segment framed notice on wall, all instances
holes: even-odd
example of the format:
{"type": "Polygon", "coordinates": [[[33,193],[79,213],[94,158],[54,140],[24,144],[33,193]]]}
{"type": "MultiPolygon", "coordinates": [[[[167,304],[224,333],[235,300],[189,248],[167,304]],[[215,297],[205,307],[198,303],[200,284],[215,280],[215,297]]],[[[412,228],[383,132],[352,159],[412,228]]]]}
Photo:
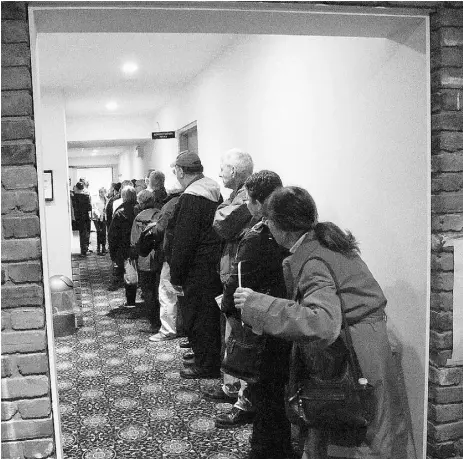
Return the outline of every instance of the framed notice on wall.
{"type": "Polygon", "coordinates": [[[53,201],[54,197],[53,188],[53,171],[51,170],[44,170],[43,175],[43,179],[44,193],[45,201],[53,201]]]}

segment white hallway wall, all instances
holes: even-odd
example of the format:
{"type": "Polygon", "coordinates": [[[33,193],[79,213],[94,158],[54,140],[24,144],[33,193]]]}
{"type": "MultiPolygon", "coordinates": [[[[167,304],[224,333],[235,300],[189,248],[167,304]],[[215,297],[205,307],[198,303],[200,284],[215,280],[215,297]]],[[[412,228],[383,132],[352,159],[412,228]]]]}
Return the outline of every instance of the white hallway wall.
{"type": "MultiPolygon", "coordinates": [[[[252,153],[257,171],[266,167],[279,173],[286,185],[302,185],[311,192],[319,206],[320,220],[330,220],[352,231],[360,242],[363,256],[388,297],[388,324],[392,340],[401,352],[408,397],[419,458],[422,454],[426,379],[427,295],[429,213],[426,73],[425,30],[423,25],[414,30],[403,30],[399,42],[379,38],[278,36],[245,36],[236,48],[231,49],[200,75],[158,114],[152,124],[153,132],[158,123],[166,130],[177,129],[197,119],[199,148],[206,174],[218,180],[220,154],[230,148],[238,146],[252,153]]],[[[170,178],[169,165],[177,153],[177,142],[173,140],[157,140],[150,166],[163,169],[170,178]]]]}

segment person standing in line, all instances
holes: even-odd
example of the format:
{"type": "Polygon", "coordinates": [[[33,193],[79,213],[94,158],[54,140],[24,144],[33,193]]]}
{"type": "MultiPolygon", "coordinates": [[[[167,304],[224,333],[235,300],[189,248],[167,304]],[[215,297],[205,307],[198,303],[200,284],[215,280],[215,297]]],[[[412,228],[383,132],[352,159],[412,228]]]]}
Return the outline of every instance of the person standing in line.
{"type": "MultiPolygon", "coordinates": [[[[83,191],[82,192],[88,196],[90,201],[90,204],[93,208],[92,204],[92,200],[89,188],[89,182],[88,180],[84,178],[80,178],[79,182],[83,183],[84,187],[83,191]]],[[[90,215],[90,219],[87,222],[87,242],[88,252],[93,252],[90,247],[91,224],[92,219],[90,215]]]]}
{"type": "Polygon", "coordinates": [[[98,199],[94,202],[93,207],[93,219],[96,230],[97,236],[97,254],[102,255],[106,254],[106,207],[107,201],[105,188],[99,188],[99,194],[98,199]]]}
{"type": "MultiPolygon", "coordinates": [[[[239,242],[252,225],[252,217],[247,206],[247,197],[244,185],[246,180],[253,172],[253,162],[250,154],[236,148],[228,151],[221,157],[221,170],[220,175],[226,188],[233,189],[229,198],[218,207],[214,218],[213,227],[216,232],[223,242],[222,256],[220,262],[220,278],[223,286],[229,279],[232,265],[236,255],[239,242]]],[[[219,415],[216,419],[216,426],[222,428],[232,427],[252,422],[254,415],[251,399],[246,382],[224,373],[223,387],[217,389],[213,388],[206,388],[203,392],[205,397],[218,401],[236,402],[231,412],[223,415],[219,415]]],[[[229,315],[225,320],[225,329],[224,337],[225,344],[230,332],[235,318],[229,315]]]]}
{"type": "MultiPolygon", "coordinates": [[[[291,251],[291,256],[284,260],[283,267],[288,295],[285,299],[257,292],[252,289],[244,287],[236,289],[234,295],[235,306],[240,309],[242,321],[253,329],[253,333],[269,335],[291,341],[302,353],[305,372],[318,378],[339,377],[336,371],[331,371],[326,358],[327,352],[340,357],[337,344],[342,337],[341,330],[342,320],[340,294],[345,302],[345,312],[353,344],[363,375],[374,388],[376,405],[375,417],[368,429],[365,442],[369,445],[374,456],[383,459],[407,459],[407,426],[398,385],[398,376],[387,333],[385,309],[387,301],[380,286],[361,257],[357,241],[350,232],[345,232],[332,222],[319,222],[317,208],[312,196],[302,187],[284,187],[276,190],[268,198],[263,213],[269,228],[277,243],[291,251]],[[333,275],[337,278],[339,289],[338,293],[333,275]]],[[[326,427],[322,428],[308,428],[302,459],[327,459],[330,437],[340,434],[326,427]]]]}
{"type": "MultiPolygon", "coordinates": [[[[135,215],[134,208],[137,201],[137,196],[133,186],[127,186],[123,188],[121,193],[123,202],[119,207],[114,214],[108,234],[108,238],[110,250],[110,255],[113,262],[124,271],[125,261],[131,257],[130,242],[131,231],[135,215]]],[[[135,301],[136,297],[137,285],[129,284],[125,283],[126,302],[125,306],[131,308],[135,307],[135,301]]]]}
{"type": "Polygon", "coordinates": [[[219,185],[213,180],[203,175],[203,167],[197,154],[192,152],[183,152],[178,155],[173,165],[177,179],[184,189],[175,209],[171,257],[171,282],[174,292],[179,294],[180,306],[183,310],[186,331],[195,356],[194,364],[180,371],[180,376],[187,379],[208,378],[220,378],[221,349],[220,331],[220,312],[214,298],[221,293],[222,287],[217,271],[220,255],[220,240],[212,228],[212,224],[217,207],[222,201],[219,185]]]}
{"type": "Polygon", "coordinates": [[[79,239],[81,256],[86,256],[88,252],[89,242],[89,223],[91,216],[92,209],[89,195],[84,192],[84,185],[81,181],[76,183],[74,197],[74,206],[75,217],[79,232],[79,239]]]}
{"type": "MultiPolygon", "coordinates": [[[[239,285],[238,276],[238,264],[241,263],[241,284],[258,292],[265,293],[278,297],[286,297],[286,288],[283,275],[282,262],[290,253],[278,245],[262,219],[263,207],[268,196],[276,189],[282,186],[281,178],[273,171],[263,170],[250,176],[244,184],[248,196],[247,204],[249,211],[257,222],[240,241],[228,281],[225,285],[221,308],[232,324],[231,336],[240,337],[250,346],[256,346],[256,340],[260,339],[263,349],[258,366],[260,378],[249,386],[255,414],[251,442],[251,452],[248,459],[288,459],[293,456],[290,424],[286,416],[284,398],[284,390],[289,374],[289,358],[291,346],[290,342],[267,335],[264,340],[257,337],[247,326],[243,326],[239,310],[235,308],[233,295],[239,285]]],[[[237,371],[236,376],[245,376],[237,371]]],[[[215,422],[220,422],[221,414],[215,422]]]]}
{"type": "MultiPolygon", "coordinates": [[[[111,209],[112,209],[112,217],[113,217],[117,209],[121,206],[123,202],[122,195],[119,196],[119,197],[114,200],[113,201],[111,209]]],[[[133,189],[132,181],[130,180],[124,180],[121,185],[121,191],[126,187],[132,187],[133,189]]]]}
{"type": "Polygon", "coordinates": [[[156,208],[161,208],[165,201],[167,197],[167,193],[165,187],[165,175],[162,171],[156,170],[150,173],[148,180],[147,190],[153,192],[154,196],[154,204],[156,208]]]}
{"type": "Polygon", "coordinates": [[[171,248],[174,223],[173,216],[182,191],[180,184],[169,191],[166,200],[158,216],[157,221],[148,225],[140,238],[139,249],[139,253],[143,255],[153,250],[161,252],[162,269],[161,269],[158,292],[159,293],[160,315],[161,326],[158,332],[151,336],[149,340],[155,342],[171,340],[177,337],[177,323],[178,301],[177,296],[174,292],[170,280],[170,270],[171,248]]]}
{"type": "Polygon", "coordinates": [[[142,256],[137,249],[141,234],[150,223],[157,220],[159,216],[160,209],[154,207],[154,198],[153,193],[145,189],[141,191],[137,194],[137,199],[139,211],[134,220],[131,232],[131,250],[134,252],[132,256],[137,258],[138,274],[139,285],[143,296],[144,306],[141,314],[135,314],[133,318],[144,316],[149,320],[152,332],[156,332],[161,327],[158,294],[159,278],[161,267],[161,259],[158,253],[153,250],[142,256]]]}
{"type": "Polygon", "coordinates": [[[113,205],[114,201],[120,198],[120,193],[122,184],[119,182],[112,184],[111,189],[112,187],[112,192],[111,196],[108,196],[108,199],[106,207],[106,217],[107,229],[109,232],[109,228],[112,220],[113,214],[113,205]]]}

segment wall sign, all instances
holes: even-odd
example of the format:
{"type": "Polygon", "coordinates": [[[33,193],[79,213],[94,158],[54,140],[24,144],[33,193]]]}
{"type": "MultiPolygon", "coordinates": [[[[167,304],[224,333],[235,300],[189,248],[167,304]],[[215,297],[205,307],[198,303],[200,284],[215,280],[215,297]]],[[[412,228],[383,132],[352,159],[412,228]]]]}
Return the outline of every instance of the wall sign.
{"type": "Polygon", "coordinates": [[[164,131],[162,132],[153,132],[152,135],[152,139],[166,139],[175,138],[175,131],[164,131]]]}
{"type": "Polygon", "coordinates": [[[54,197],[53,186],[53,171],[51,170],[44,170],[43,173],[43,185],[44,195],[45,201],[53,201],[54,197]]]}

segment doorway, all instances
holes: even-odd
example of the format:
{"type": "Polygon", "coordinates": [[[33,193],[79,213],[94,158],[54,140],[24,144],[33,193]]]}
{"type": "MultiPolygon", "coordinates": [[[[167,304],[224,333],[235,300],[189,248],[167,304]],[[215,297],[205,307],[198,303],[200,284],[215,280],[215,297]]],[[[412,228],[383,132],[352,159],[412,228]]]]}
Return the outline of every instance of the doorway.
{"type": "Polygon", "coordinates": [[[99,189],[104,188],[107,193],[113,180],[113,171],[112,167],[69,167],[69,175],[72,184],[74,184],[83,177],[89,182],[89,190],[92,202],[98,199],[99,189]]]}
{"type": "MultiPolygon", "coordinates": [[[[285,183],[304,185],[314,190],[326,218],[343,222],[361,236],[363,253],[386,288],[389,299],[389,324],[403,349],[407,389],[413,412],[414,429],[420,457],[424,449],[427,389],[427,346],[429,297],[427,280],[429,271],[429,187],[427,183],[429,148],[429,107],[427,81],[427,56],[423,49],[427,41],[426,18],[412,12],[400,15],[385,11],[350,16],[347,22],[342,14],[325,14],[300,4],[292,12],[284,6],[255,6],[212,10],[172,8],[108,9],[79,10],[78,22],[71,8],[65,11],[54,8],[35,14],[39,32],[101,32],[106,26],[111,31],[132,27],[138,32],[169,31],[192,33],[198,29],[212,33],[226,32],[240,35],[235,52],[228,55],[235,65],[225,71],[220,62],[208,74],[207,94],[198,82],[190,86],[192,96],[160,113],[162,126],[169,122],[181,126],[195,118],[201,125],[201,159],[216,171],[218,152],[238,144],[245,147],[256,156],[256,167],[281,170],[285,183]],[[400,120],[409,120],[417,114],[417,105],[396,97],[391,76],[401,71],[406,75],[413,67],[421,73],[414,77],[420,122],[412,130],[400,120]],[[317,64],[308,67],[292,53],[305,47],[297,38],[310,36],[315,44],[309,54],[317,64]],[[342,40],[347,64],[343,69],[328,54],[322,55],[322,38],[330,43],[330,52],[335,52],[342,40]],[[350,38],[366,48],[380,50],[367,61],[345,42],[350,38]],[[410,51],[409,59],[420,57],[416,67],[396,52],[403,47],[410,51]],[[283,68],[294,68],[291,83],[285,82],[283,68]],[[394,98],[406,104],[400,107],[389,105],[394,98]],[[251,69],[244,68],[242,64],[249,61],[257,65],[251,69]],[[239,78],[247,75],[252,83],[247,85],[239,78]],[[414,173],[413,180],[403,175],[407,170],[414,173]],[[348,212],[354,201],[357,212],[348,212]],[[292,87],[300,89],[297,95],[291,92],[292,87]],[[393,116],[384,121],[384,117],[393,111],[393,116]],[[247,42],[241,37],[245,34],[251,37],[247,42]],[[369,67],[378,69],[377,73],[369,72],[369,67]],[[258,73],[257,66],[267,72],[258,73]],[[303,136],[304,145],[297,141],[303,136]]],[[[162,142],[157,150],[161,167],[170,163],[179,146],[162,142]]]]}

